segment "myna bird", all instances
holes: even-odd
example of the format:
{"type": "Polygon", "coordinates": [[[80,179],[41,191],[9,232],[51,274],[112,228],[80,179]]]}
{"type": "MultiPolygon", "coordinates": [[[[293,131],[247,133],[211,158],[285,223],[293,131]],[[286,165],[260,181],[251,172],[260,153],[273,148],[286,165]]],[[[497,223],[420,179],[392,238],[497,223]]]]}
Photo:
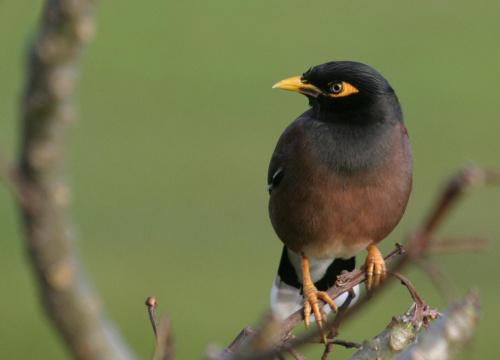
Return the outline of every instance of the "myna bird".
{"type": "Polygon", "coordinates": [[[304,306],[305,325],[309,326],[311,310],[326,343],[322,322],[327,318],[323,310],[318,307],[318,298],[324,300],[336,312],[338,307],[325,291],[336,283],[336,277],[344,270],[352,271],[355,267],[355,255],[363,249],[369,250],[365,265],[367,290],[375,288],[386,278],[385,261],[375,245],[388,236],[403,216],[412,186],[412,154],[400,104],[394,90],[380,73],[365,64],[348,61],[338,61],[315,66],[303,74],[277,83],[273,88],[295,91],[308,96],[310,108],[289,125],[281,136],[273,153],[268,172],[269,210],[271,222],[284,247],[278,272],[271,294],[272,310],[282,319],[304,306]]]}

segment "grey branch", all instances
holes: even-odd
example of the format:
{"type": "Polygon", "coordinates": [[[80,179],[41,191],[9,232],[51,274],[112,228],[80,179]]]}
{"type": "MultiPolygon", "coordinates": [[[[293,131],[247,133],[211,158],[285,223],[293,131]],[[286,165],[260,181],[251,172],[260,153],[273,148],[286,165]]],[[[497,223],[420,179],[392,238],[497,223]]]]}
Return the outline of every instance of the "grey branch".
{"type": "MultiPolygon", "coordinates": [[[[423,321],[417,322],[415,320],[417,305],[413,304],[408,311],[399,317],[393,319],[386,329],[372,339],[365,340],[362,345],[362,349],[356,352],[349,360],[361,360],[376,359],[393,360],[398,359],[411,344],[417,341],[421,327],[423,326],[423,321]]],[[[435,318],[438,313],[434,310],[429,310],[424,313],[424,319],[431,318],[435,318]]]]}
{"type": "Polygon", "coordinates": [[[454,302],[450,307],[449,311],[444,316],[439,314],[435,310],[426,310],[423,315],[423,320],[415,322],[416,310],[416,304],[410,308],[407,312],[396,319],[392,320],[385,330],[375,337],[364,341],[361,349],[352,356],[350,360],[382,359],[387,360],[433,360],[450,359],[460,351],[464,345],[469,342],[474,332],[478,320],[480,308],[479,300],[476,294],[471,293],[466,299],[454,302]],[[436,318],[438,314],[441,318],[431,326],[427,332],[420,333],[420,328],[427,325],[429,320],[436,318]]]}
{"type": "Polygon", "coordinates": [[[480,302],[476,293],[472,292],[465,300],[454,302],[450,307],[446,315],[433,325],[428,332],[421,335],[418,342],[411,346],[399,360],[432,360],[451,359],[466,345],[470,342],[478,322],[480,311],[480,302]]]}
{"type": "Polygon", "coordinates": [[[26,244],[45,310],[64,339],[74,358],[87,360],[96,359],[132,359],[132,354],[104,313],[99,299],[94,292],[83,274],[73,247],[74,237],[66,211],[70,196],[64,167],[68,125],[74,122],[75,112],[73,105],[75,89],[79,72],[79,62],[86,44],[90,39],[94,30],[93,15],[95,0],[46,0],[40,25],[29,56],[28,79],[25,87],[21,110],[22,124],[22,134],[19,164],[13,176],[17,188],[15,192],[23,216],[26,244]]]}

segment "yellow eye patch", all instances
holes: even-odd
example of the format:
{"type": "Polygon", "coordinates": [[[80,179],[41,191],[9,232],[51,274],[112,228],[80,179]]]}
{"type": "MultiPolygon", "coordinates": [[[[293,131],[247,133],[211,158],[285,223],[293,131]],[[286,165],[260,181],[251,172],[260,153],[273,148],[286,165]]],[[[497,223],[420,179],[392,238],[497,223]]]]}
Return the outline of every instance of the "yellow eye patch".
{"type": "Polygon", "coordinates": [[[336,81],[329,84],[329,90],[328,95],[331,97],[343,97],[348,96],[355,93],[357,93],[360,91],[358,89],[349,83],[342,81],[336,81]]]}

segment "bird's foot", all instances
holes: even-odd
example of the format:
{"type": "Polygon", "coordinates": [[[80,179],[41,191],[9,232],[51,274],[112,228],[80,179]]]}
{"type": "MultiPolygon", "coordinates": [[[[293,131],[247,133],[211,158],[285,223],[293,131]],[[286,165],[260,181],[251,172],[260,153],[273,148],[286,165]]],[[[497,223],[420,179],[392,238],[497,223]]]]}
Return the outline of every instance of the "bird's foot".
{"type": "Polygon", "coordinates": [[[329,305],[334,312],[338,312],[338,309],[335,303],[327,293],[323,291],[318,291],[314,284],[310,280],[304,284],[303,290],[303,294],[305,299],[304,304],[304,320],[306,328],[308,328],[310,324],[310,318],[311,312],[313,313],[323,341],[327,345],[327,339],[323,327],[323,322],[327,323],[328,322],[326,314],[323,309],[319,307],[318,300],[319,298],[329,305]]]}
{"type": "Polygon", "coordinates": [[[365,263],[362,268],[366,273],[366,287],[368,291],[378,288],[379,285],[386,280],[387,272],[384,258],[378,249],[373,245],[369,245],[367,248],[368,254],[365,263]]]}

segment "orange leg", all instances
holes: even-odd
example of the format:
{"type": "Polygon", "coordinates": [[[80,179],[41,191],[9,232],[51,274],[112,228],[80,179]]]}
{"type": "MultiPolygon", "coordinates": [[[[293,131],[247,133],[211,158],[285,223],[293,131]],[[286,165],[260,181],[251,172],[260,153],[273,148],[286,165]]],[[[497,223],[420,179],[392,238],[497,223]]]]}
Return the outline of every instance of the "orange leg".
{"type": "Polygon", "coordinates": [[[338,309],[335,303],[326,292],[318,291],[314,285],[310,277],[309,266],[309,260],[303,253],[301,254],[302,260],[303,282],[303,294],[305,299],[304,306],[304,322],[307,329],[310,324],[310,316],[312,311],[314,315],[324,343],[327,344],[327,340],[323,328],[322,322],[327,322],[327,317],[323,310],[319,308],[318,299],[322,300],[330,306],[334,312],[338,312],[338,309]]]}
{"type": "Polygon", "coordinates": [[[382,255],[378,249],[373,245],[369,245],[367,248],[368,254],[365,263],[362,268],[366,271],[366,287],[369,292],[372,288],[375,289],[380,285],[380,283],[385,281],[387,274],[385,262],[382,255]]]}

